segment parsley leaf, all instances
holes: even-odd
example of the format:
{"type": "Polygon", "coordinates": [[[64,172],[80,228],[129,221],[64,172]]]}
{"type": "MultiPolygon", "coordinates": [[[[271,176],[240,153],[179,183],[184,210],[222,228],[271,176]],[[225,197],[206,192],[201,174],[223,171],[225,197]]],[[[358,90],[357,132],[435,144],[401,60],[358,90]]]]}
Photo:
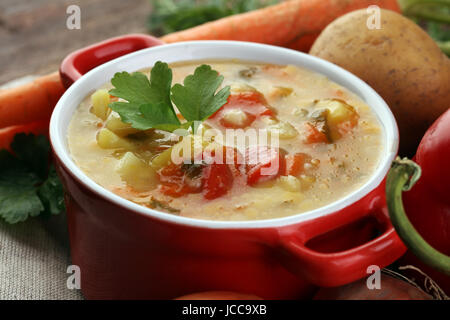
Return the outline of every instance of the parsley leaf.
{"type": "Polygon", "coordinates": [[[147,104],[140,106],[140,110],[142,114],[148,122],[149,125],[154,128],[165,131],[172,132],[177,129],[182,128],[186,129],[192,124],[189,122],[183,124],[165,123],[165,118],[164,105],[161,103],[158,104],[147,104]]]}
{"type": "Polygon", "coordinates": [[[51,164],[49,171],[47,179],[42,183],[38,189],[38,195],[40,199],[44,206],[44,210],[43,214],[46,216],[59,214],[60,212],[64,211],[65,207],[64,202],[64,192],[59,178],[56,173],[55,167],[51,164]]]}
{"type": "Polygon", "coordinates": [[[39,177],[23,162],[16,158],[6,150],[0,150],[0,216],[10,223],[15,223],[26,220],[30,216],[37,216],[45,208],[36,193],[35,186],[39,181],[39,177]]]}
{"type": "Polygon", "coordinates": [[[216,94],[217,90],[225,79],[208,65],[203,65],[197,68],[193,75],[189,75],[184,81],[184,85],[176,84],[171,89],[172,77],[172,71],[166,63],[158,61],[152,69],[150,82],[144,74],[138,72],[130,74],[126,72],[116,73],[111,81],[115,88],[109,91],[110,94],[127,101],[112,102],[109,106],[120,115],[123,122],[131,124],[135,129],[144,130],[152,128],[172,132],[180,128],[186,129],[196,121],[204,121],[226,103],[230,92],[229,86],[222,89],[216,94]],[[172,102],[176,105],[178,109],[187,122],[181,123],[176,115],[172,102]]]}
{"type": "Polygon", "coordinates": [[[216,95],[215,93],[223,81],[223,76],[219,76],[218,72],[214,70],[213,71],[209,65],[202,65],[195,70],[194,74],[186,77],[184,81],[184,86],[180,84],[173,85],[171,98],[185,118],[190,121],[203,121],[223,106],[227,101],[228,97],[230,94],[230,87],[228,86],[222,89],[216,95]]]}
{"type": "Polygon", "coordinates": [[[21,161],[25,162],[30,169],[37,174],[39,178],[43,178],[46,176],[48,168],[48,157],[50,150],[50,146],[47,138],[42,135],[36,136],[32,139],[29,135],[23,134],[17,134],[11,144],[12,149],[16,155],[21,161]]]}
{"type": "Polygon", "coordinates": [[[141,130],[146,130],[151,128],[155,128],[167,131],[173,131],[181,125],[170,100],[170,91],[172,80],[172,72],[166,63],[161,62],[157,62],[152,69],[150,80],[144,74],[137,72],[130,74],[126,72],[116,73],[111,81],[115,88],[109,91],[111,95],[125,100],[129,102],[112,102],[109,107],[120,115],[123,122],[129,123],[135,128],[141,130]]]}
{"type": "Polygon", "coordinates": [[[9,223],[15,223],[26,220],[27,218],[43,214],[47,215],[56,214],[64,210],[62,186],[53,167],[47,172],[50,146],[46,136],[37,136],[20,133],[16,135],[11,146],[13,154],[6,150],[0,150],[0,216],[9,223]]]}

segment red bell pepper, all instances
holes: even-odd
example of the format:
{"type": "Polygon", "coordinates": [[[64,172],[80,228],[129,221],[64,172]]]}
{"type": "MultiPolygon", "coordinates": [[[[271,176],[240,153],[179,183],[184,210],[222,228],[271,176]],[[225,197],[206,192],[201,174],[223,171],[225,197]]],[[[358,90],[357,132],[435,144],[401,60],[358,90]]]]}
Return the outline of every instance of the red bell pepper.
{"type": "Polygon", "coordinates": [[[233,186],[235,178],[241,178],[241,165],[238,160],[241,156],[238,150],[227,147],[223,147],[222,158],[216,159],[216,152],[203,152],[203,159],[204,161],[198,164],[176,164],[172,163],[158,171],[160,182],[159,189],[161,193],[173,197],[179,197],[190,194],[203,192],[204,199],[212,200],[225,195],[233,186]]]}
{"type": "Polygon", "coordinates": [[[215,199],[224,195],[232,188],[234,179],[233,174],[228,164],[222,164],[212,163],[204,169],[203,174],[204,184],[203,195],[205,199],[211,200],[215,199]]]}
{"type": "Polygon", "coordinates": [[[416,266],[429,276],[449,295],[450,292],[450,160],[450,108],[432,125],[423,138],[418,148],[415,158],[416,163],[407,159],[396,159],[387,177],[386,192],[389,211],[392,222],[399,235],[409,249],[408,253],[401,260],[401,264],[410,264],[416,266]],[[403,204],[402,201],[402,191],[408,191],[403,194],[403,204]]]}
{"type": "Polygon", "coordinates": [[[159,178],[161,183],[159,187],[160,190],[163,194],[174,197],[180,197],[188,194],[201,192],[203,186],[203,182],[200,175],[203,168],[201,166],[193,167],[198,172],[196,173],[191,169],[186,170],[184,165],[177,165],[172,163],[159,171],[159,178]]]}

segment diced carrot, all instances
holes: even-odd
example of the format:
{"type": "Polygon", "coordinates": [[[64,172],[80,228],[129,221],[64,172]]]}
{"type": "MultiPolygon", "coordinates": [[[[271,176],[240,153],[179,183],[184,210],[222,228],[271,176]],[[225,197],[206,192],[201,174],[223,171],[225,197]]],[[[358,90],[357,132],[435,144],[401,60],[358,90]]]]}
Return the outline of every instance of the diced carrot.
{"type": "Polygon", "coordinates": [[[329,142],[328,138],[325,133],[318,130],[316,126],[309,122],[306,122],[305,125],[305,132],[304,130],[305,136],[305,143],[309,144],[316,143],[327,143],[329,142]]]}
{"type": "Polygon", "coordinates": [[[297,176],[303,172],[304,168],[305,158],[306,160],[307,155],[303,153],[294,153],[296,154],[287,155],[285,159],[286,161],[286,165],[285,174],[283,175],[288,175],[297,176]]]}

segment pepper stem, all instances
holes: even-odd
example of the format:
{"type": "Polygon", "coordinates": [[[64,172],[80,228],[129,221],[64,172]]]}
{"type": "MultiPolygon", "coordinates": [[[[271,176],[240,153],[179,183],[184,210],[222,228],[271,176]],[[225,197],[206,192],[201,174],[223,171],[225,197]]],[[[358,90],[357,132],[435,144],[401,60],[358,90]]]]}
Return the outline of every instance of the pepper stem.
{"type": "Polygon", "coordinates": [[[393,163],[387,176],[386,185],[386,197],[390,218],[394,227],[398,234],[410,251],[425,263],[437,270],[445,274],[450,275],[450,257],[443,254],[432,247],[421,237],[410,221],[405,213],[402,200],[402,191],[409,191],[420,177],[421,173],[421,167],[414,162],[406,158],[402,159],[398,157],[393,163]]]}

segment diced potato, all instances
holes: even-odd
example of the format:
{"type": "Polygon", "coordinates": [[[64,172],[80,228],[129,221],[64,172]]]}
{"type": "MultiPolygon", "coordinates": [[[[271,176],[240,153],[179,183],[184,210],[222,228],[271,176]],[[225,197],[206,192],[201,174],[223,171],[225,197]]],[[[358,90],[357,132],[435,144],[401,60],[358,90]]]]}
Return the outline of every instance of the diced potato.
{"type": "Polygon", "coordinates": [[[150,190],[155,188],[158,183],[158,179],[156,171],[149,165],[137,157],[131,152],[126,152],[119,162],[116,167],[116,171],[127,184],[135,189],[139,191],[150,190]]]}
{"type": "Polygon", "coordinates": [[[279,185],[284,189],[291,192],[295,192],[300,191],[302,186],[300,180],[294,176],[290,175],[286,176],[283,176],[279,177],[279,185]]]}
{"type": "Polygon", "coordinates": [[[269,94],[269,97],[273,99],[278,99],[286,97],[292,94],[293,90],[292,88],[284,87],[274,87],[269,94]]]}
{"type": "Polygon", "coordinates": [[[292,113],[292,115],[302,117],[306,117],[309,113],[307,109],[299,107],[294,107],[292,113]]]}
{"type": "Polygon", "coordinates": [[[316,178],[312,176],[304,175],[300,175],[299,179],[301,183],[302,189],[303,190],[308,189],[316,180],[316,178]]]}
{"type": "Polygon", "coordinates": [[[287,66],[283,68],[283,71],[288,75],[293,76],[297,75],[299,71],[298,68],[292,65],[287,65],[287,66]]]}
{"type": "Polygon", "coordinates": [[[110,102],[110,96],[107,90],[105,89],[101,89],[94,92],[91,97],[91,101],[92,105],[91,112],[101,119],[106,120],[111,111],[111,110],[108,106],[110,102]]]}
{"type": "Polygon", "coordinates": [[[269,127],[269,132],[274,133],[278,133],[279,138],[282,139],[291,139],[297,136],[298,132],[291,124],[287,122],[282,121],[278,123],[269,127]]]}
{"type": "Polygon", "coordinates": [[[329,103],[328,109],[331,110],[327,116],[328,125],[335,126],[342,122],[349,121],[354,127],[357,123],[358,119],[358,115],[353,107],[341,101],[333,100],[329,103]]]}
{"type": "Polygon", "coordinates": [[[127,136],[127,135],[139,132],[140,130],[133,128],[130,124],[122,122],[120,118],[115,117],[111,117],[106,123],[106,128],[107,128],[116,134],[121,137],[127,136]]]}
{"type": "Polygon", "coordinates": [[[264,116],[259,119],[263,122],[261,123],[263,123],[267,126],[275,125],[278,124],[278,120],[277,120],[274,118],[270,116],[264,116]]]}
{"type": "Polygon", "coordinates": [[[104,128],[98,132],[97,137],[97,143],[101,148],[106,149],[113,149],[120,148],[129,150],[134,148],[135,146],[134,144],[130,142],[125,139],[120,137],[108,129],[104,128]]]}
{"type": "Polygon", "coordinates": [[[254,188],[262,189],[266,189],[274,187],[280,181],[276,180],[268,180],[270,181],[266,181],[260,182],[252,186],[254,188]]]}
{"type": "Polygon", "coordinates": [[[243,127],[246,123],[248,121],[248,117],[246,113],[242,110],[240,109],[230,109],[223,113],[223,121],[224,121],[229,125],[236,127],[243,127]]]}
{"type": "Polygon", "coordinates": [[[326,121],[328,126],[330,130],[330,138],[334,141],[338,139],[342,136],[342,132],[346,132],[350,130],[357,125],[359,116],[354,108],[343,101],[339,100],[322,100],[318,102],[315,106],[326,107],[328,112],[326,115],[326,121]]]}
{"type": "Polygon", "coordinates": [[[189,158],[193,159],[195,153],[202,152],[209,143],[209,141],[204,140],[201,136],[197,135],[189,135],[183,138],[183,140],[159,154],[152,160],[151,165],[156,171],[166,166],[171,163],[173,159],[178,158],[183,158],[188,155],[183,155],[183,150],[190,145],[191,149],[190,153],[191,157],[189,158]]]}
{"type": "Polygon", "coordinates": [[[170,164],[171,160],[171,156],[173,149],[173,147],[170,147],[157,155],[157,156],[152,159],[151,166],[153,169],[158,170],[170,164]]]}

